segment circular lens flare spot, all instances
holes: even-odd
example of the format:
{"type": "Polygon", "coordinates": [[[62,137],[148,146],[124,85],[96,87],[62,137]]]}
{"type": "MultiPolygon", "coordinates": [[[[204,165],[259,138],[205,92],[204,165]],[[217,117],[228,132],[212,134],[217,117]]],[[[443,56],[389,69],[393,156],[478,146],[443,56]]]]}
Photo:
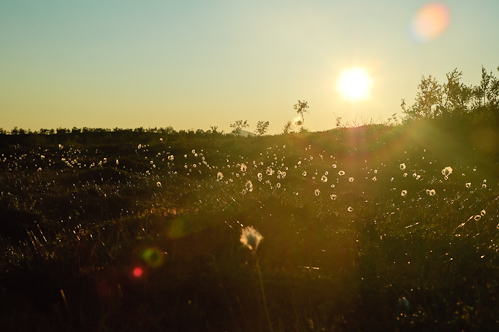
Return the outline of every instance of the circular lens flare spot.
{"type": "Polygon", "coordinates": [[[142,276],[143,274],[143,269],[139,267],[137,267],[133,269],[132,273],[134,277],[138,278],[142,276]]]}
{"type": "Polygon", "coordinates": [[[433,2],[427,4],[420,8],[418,12],[416,13],[412,22],[411,31],[416,40],[426,42],[435,39],[445,32],[449,25],[450,21],[450,12],[448,8],[445,4],[437,2],[433,2]]]}
{"type": "Polygon", "coordinates": [[[142,257],[146,264],[150,267],[156,268],[160,266],[164,263],[164,253],[160,250],[158,248],[152,247],[153,248],[148,248],[142,252],[142,257]]]}

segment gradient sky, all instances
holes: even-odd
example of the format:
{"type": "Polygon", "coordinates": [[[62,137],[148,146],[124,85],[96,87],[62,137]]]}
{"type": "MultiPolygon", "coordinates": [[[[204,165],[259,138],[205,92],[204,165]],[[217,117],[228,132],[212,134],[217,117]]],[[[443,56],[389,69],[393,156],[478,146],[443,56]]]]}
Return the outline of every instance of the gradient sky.
{"type": "Polygon", "coordinates": [[[270,120],[269,133],[280,133],[286,122],[296,116],[293,106],[299,99],[309,101],[310,113],[305,116],[305,126],[314,132],[335,128],[335,114],[347,121],[385,120],[394,113],[401,113],[400,104],[402,97],[412,105],[422,75],[434,75],[442,83],[446,74],[456,68],[464,72],[463,83],[479,84],[482,65],[497,76],[499,61],[499,19],[499,0],[443,1],[450,13],[450,23],[442,33],[426,36],[416,34],[413,27],[416,14],[429,1],[369,0],[333,1],[254,0],[250,1],[224,0],[135,1],[127,0],[42,0],[0,0],[0,127],[9,130],[15,126],[26,129],[87,127],[98,128],[174,127],[174,129],[209,129],[211,124],[229,132],[229,124],[239,119],[248,120],[252,132],[258,120],[270,120]],[[365,68],[373,79],[371,98],[354,103],[343,99],[336,90],[336,82],[342,70],[354,66],[365,68]]]}

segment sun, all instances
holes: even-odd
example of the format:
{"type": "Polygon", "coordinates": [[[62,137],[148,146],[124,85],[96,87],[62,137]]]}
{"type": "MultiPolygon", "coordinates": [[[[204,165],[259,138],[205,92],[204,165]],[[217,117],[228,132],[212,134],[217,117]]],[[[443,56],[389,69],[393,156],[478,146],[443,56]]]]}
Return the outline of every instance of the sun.
{"type": "Polygon", "coordinates": [[[372,84],[372,80],[366,70],[358,67],[346,69],[341,72],[341,73],[337,83],[337,88],[343,98],[353,101],[363,100],[368,98],[370,93],[370,89],[372,84]]]}

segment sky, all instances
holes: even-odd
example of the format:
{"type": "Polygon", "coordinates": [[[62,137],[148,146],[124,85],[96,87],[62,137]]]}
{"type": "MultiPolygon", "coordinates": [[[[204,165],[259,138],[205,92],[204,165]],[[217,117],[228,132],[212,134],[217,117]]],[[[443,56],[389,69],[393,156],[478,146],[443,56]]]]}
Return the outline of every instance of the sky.
{"type": "Polygon", "coordinates": [[[345,123],[382,122],[395,113],[402,115],[400,106],[402,98],[412,105],[422,76],[433,75],[443,84],[446,74],[456,68],[463,72],[463,84],[479,84],[482,66],[496,75],[499,64],[498,21],[499,0],[452,0],[439,2],[445,13],[417,21],[417,16],[429,1],[367,0],[336,1],[332,0],[256,0],[248,1],[226,0],[140,0],[58,0],[0,0],[0,127],[9,130],[15,127],[34,130],[42,128],[103,128],[172,127],[176,130],[200,129],[207,130],[216,125],[219,130],[231,131],[229,125],[237,120],[247,120],[253,132],[259,120],[270,122],[269,133],[281,133],[285,123],[298,115],[292,106],[300,100],[306,100],[310,107],[303,124],[312,132],[334,129],[337,115],[345,123]],[[345,99],[336,88],[341,71],[353,67],[365,69],[372,81],[368,99],[354,101],[345,99]]]}

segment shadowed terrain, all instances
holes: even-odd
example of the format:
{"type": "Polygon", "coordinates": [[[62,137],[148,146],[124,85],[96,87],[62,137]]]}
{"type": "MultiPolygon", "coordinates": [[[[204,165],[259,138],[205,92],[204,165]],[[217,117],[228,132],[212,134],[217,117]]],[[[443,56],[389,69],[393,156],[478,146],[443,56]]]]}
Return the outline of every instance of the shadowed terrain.
{"type": "Polygon", "coordinates": [[[125,132],[103,132],[6,135],[0,136],[0,268],[0,325],[3,331],[201,331],[293,331],[424,330],[494,330],[499,321],[498,284],[499,187],[497,130],[478,126],[422,120],[409,124],[389,127],[380,125],[336,129],[326,132],[254,137],[239,137],[217,134],[125,132]],[[257,250],[251,251],[240,243],[242,228],[252,226],[264,237],[257,250]]]}

